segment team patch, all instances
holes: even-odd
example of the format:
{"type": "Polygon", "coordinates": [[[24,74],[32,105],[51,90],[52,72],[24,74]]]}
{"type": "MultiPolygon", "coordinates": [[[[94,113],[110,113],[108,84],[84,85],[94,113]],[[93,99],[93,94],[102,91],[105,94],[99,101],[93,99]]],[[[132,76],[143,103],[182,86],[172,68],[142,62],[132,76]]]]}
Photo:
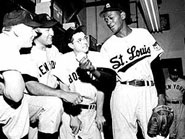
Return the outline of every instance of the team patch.
{"type": "Polygon", "coordinates": [[[161,50],[161,48],[157,42],[156,41],[153,45],[154,49],[157,51],[161,50]]]}

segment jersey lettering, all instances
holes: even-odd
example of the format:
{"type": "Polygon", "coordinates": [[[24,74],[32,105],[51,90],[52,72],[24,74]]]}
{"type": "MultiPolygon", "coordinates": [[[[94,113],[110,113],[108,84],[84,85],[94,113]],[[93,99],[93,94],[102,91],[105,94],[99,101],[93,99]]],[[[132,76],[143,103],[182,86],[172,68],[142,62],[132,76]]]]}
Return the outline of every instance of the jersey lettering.
{"type": "Polygon", "coordinates": [[[78,80],[78,76],[76,72],[71,73],[73,74],[69,74],[69,83],[73,83],[71,82],[78,80]]]}
{"type": "Polygon", "coordinates": [[[171,85],[166,85],[166,90],[174,89],[179,91],[183,93],[185,93],[185,88],[183,86],[175,84],[171,85]]]}
{"type": "Polygon", "coordinates": [[[113,63],[113,69],[116,69],[120,67],[120,66],[124,66],[125,62],[124,64],[122,57],[124,57],[120,54],[119,56],[116,56],[111,59],[110,62],[113,63]]]}
{"type": "Polygon", "coordinates": [[[132,46],[131,48],[127,50],[128,54],[132,55],[129,57],[129,60],[133,60],[137,57],[140,57],[144,55],[150,54],[151,52],[149,46],[147,49],[145,45],[144,44],[144,48],[140,48],[138,51],[136,48],[136,46],[132,46]]]}
{"type": "Polygon", "coordinates": [[[127,57],[123,58],[124,56],[120,54],[115,56],[114,57],[110,59],[110,63],[112,63],[112,68],[115,69],[119,69],[118,72],[120,71],[124,72],[129,68],[138,62],[142,60],[147,57],[150,57],[151,56],[151,52],[150,47],[146,47],[146,45],[144,45],[143,48],[137,49],[136,50],[136,46],[132,46],[131,48],[127,49],[128,59],[125,58],[127,57]]]}
{"type": "Polygon", "coordinates": [[[44,65],[39,66],[39,69],[42,74],[43,75],[47,73],[48,70],[49,72],[49,69],[46,63],[42,64],[44,65]]]}
{"type": "Polygon", "coordinates": [[[55,62],[51,60],[48,65],[45,61],[43,64],[39,66],[39,70],[41,74],[40,77],[43,75],[45,75],[49,70],[50,72],[50,70],[55,68],[56,62],[55,62]]]}

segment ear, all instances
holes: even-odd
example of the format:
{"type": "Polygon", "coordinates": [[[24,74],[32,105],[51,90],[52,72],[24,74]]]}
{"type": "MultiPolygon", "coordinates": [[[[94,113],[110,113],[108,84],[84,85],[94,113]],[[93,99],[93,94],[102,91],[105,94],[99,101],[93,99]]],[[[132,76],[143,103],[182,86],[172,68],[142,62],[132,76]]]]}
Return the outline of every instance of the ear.
{"type": "Polygon", "coordinates": [[[74,47],[72,43],[68,43],[68,46],[72,49],[74,49],[74,47]]]}
{"type": "Polygon", "coordinates": [[[126,13],[123,11],[121,11],[120,15],[121,13],[121,17],[123,20],[126,19],[126,13]]]}

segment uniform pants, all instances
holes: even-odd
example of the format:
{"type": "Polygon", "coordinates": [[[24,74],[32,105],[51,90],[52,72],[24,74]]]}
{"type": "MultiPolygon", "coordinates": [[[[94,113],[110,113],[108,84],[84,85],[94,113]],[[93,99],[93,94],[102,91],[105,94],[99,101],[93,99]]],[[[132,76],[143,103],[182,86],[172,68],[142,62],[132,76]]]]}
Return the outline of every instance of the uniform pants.
{"type": "Polygon", "coordinates": [[[59,127],[61,123],[62,115],[64,110],[63,109],[63,105],[62,100],[56,97],[48,96],[34,96],[26,95],[26,98],[28,102],[29,107],[29,111],[31,126],[36,127],[33,129],[32,127],[29,133],[29,139],[37,138],[37,131],[39,131],[43,133],[47,133],[51,134],[55,133],[59,131],[59,127]]]}
{"type": "Polygon", "coordinates": [[[174,111],[174,119],[172,124],[170,128],[170,138],[173,139],[185,139],[185,106],[182,102],[181,104],[170,104],[170,105],[174,111]]]}
{"type": "MultiPolygon", "coordinates": [[[[154,86],[137,86],[139,87],[129,85],[125,85],[118,83],[115,89],[112,93],[110,106],[111,108],[112,124],[113,134],[113,138],[116,139],[137,139],[137,135],[136,137],[138,127],[137,126],[137,122],[138,120],[142,131],[142,133],[145,139],[157,139],[155,138],[150,138],[147,134],[147,124],[152,113],[152,109],[156,106],[158,101],[156,89],[154,86]]],[[[160,136],[156,138],[164,138],[160,136]]]]}
{"type": "Polygon", "coordinates": [[[70,118],[68,114],[64,113],[62,117],[62,122],[63,120],[62,126],[60,128],[60,135],[59,139],[102,139],[101,136],[101,134],[95,122],[96,111],[94,110],[82,110],[82,113],[84,114],[80,114],[79,118],[82,122],[82,128],[76,136],[72,133],[72,131],[70,127],[70,118]]]}

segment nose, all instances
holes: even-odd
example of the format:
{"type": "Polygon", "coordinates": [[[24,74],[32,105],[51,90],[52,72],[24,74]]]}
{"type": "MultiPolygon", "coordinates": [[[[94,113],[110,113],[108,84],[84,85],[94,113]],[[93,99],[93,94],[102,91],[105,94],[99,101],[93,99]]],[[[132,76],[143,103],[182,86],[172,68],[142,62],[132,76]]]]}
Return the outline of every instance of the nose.
{"type": "Polygon", "coordinates": [[[36,29],[35,31],[33,28],[32,33],[34,37],[37,36],[36,29]]]}
{"type": "Polygon", "coordinates": [[[52,28],[50,28],[49,33],[49,34],[53,36],[54,34],[54,32],[52,28]]]}
{"type": "Polygon", "coordinates": [[[111,20],[110,19],[106,19],[106,24],[109,26],[111,24],[111,20]]]}

